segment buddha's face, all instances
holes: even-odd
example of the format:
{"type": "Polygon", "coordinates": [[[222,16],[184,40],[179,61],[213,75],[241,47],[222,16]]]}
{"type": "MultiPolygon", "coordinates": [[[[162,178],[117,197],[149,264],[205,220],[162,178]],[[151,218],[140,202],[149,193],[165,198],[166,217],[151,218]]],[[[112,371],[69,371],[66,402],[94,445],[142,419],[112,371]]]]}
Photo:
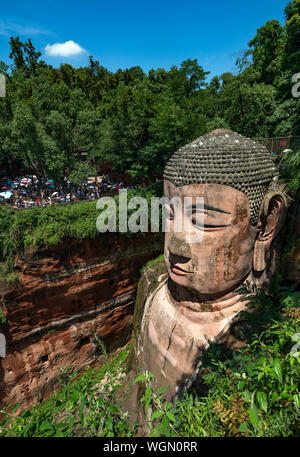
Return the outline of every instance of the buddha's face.
{"type": "Polygon", "coordinates": [[[257,234],[257,228],[250,225],[250,210],[247,196],[241,192],[229,186],[212,184],[192,184],[176,188],[170,181],[165,181],[164,186],[165,195],[169,201],[175,196],[182,201],[182,208],[170,205],[169,231],[165,232],[165,260],[170,278],[176,283],[199,294],[208,295],[222,294],[237,286],[245,279],[252,269],[252,263],[254,242],[257,234]],[[184,197],[192,197],[193,201],[197,198],[203,202],[199,205],[192,205],[192,209],[186,210],[184,203],[184,197]],[[190,232],[199,231],[199,242],[191,242],[190,232]],[[176,231],[175,226],[177,217],[181,217],[183,222],[181,231],[176,231]]]}

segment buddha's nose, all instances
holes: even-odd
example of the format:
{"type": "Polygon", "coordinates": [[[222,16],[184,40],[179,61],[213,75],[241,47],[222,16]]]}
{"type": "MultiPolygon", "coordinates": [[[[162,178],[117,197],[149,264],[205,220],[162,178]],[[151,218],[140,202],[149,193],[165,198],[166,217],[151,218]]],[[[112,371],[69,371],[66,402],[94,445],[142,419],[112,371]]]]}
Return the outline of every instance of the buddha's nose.
{"type": "Polygon", "coordinates": [[[188,259],[192,257],[189,243],[187,241],[183,232],[174,232],[172,237],[168,248],[170,253],[176,256],[184,257],[188,259]]]}

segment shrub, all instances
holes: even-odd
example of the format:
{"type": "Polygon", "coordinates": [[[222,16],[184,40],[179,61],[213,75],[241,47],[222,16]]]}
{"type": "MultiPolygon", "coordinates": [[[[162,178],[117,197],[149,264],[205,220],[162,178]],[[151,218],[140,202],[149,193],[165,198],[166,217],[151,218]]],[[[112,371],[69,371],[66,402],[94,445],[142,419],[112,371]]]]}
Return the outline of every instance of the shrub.
{"type": "MultiPolygon", "coordinates": [[[[5,268],[2,269],[2,276],[8,275],[14,266],[14,258],[17,253],[21,253],[27,248],[31,247],[38,249],[59,244],[65,239],[76,238],[74,239],[94,238],[102,235],[97,231],[96,220],[100,213],[96,206],[96,201],[85,201],[74,204],[49,206],[44,208],[35,208],[23,210],[15,210],[5,205],[0,205],[0,262],[5,263],[5,268]]],[[[135,196],[140,196],[146,198],[149,203],[152,196],[155,196],[159,186],[153,186],[148,188],[143,187],[134,189],[128,191],[127,195],[129,199],[135,196]]],[[[118,210],[118,195],[114,197],[118,210]]],[[[133,236],[129,231],[125,236],[133,236]]],[[[118,225],[118,212],[117,214],[117,227],[118,225]]],[[[131,214],[134,210],[128,211],[131,214]]],[[[139,233],[133,235],[139,236],[139,233]]]]}

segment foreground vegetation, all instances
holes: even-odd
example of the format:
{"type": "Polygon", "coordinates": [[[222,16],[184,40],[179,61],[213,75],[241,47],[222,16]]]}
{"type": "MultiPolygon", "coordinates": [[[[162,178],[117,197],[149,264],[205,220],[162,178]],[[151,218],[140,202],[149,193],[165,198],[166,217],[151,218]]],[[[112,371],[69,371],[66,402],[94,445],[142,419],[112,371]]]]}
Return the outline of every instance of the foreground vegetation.
{"type": "MultiPolygon", "coordinates": [[[[197,392],[186,392],[182,398],[173,405],[164,400],[164,388],[157,392],[151,388],[151,373],[139,376],[135,381],[143,384],[144,395],[139,406],[146,411],[151,406],[152,414],[147,427],[151,436],[217,436],[267,436],[278,437],[299,436],[300,402],[299,386],[300,382],[300,292],[296,284],[288,287],[276,286],[270,296],[258,290],[246,291],[250,302],[243,316],[245,322],[241,329],[241,337],[248,339],[246,345],[238,351],[231,351],[219,345],[212,345],[202,359],[202,380],[197,392]]],[[[107,356],[103,343],[96,338],[102,350],[105,364],[99,369],[86,369],[80,374],[69,367],[61,371],[61,390],[57,391],[45,402],[23,411],[19,417],[14,416],[15,409],[7,408],[1,412],[0,436],[136,436],[138,428],[136,421],[122,408],[127,389],[123,387],[129,348],[122,350],[114,359],[107,356]]]]}
{"type": "Polygon", "coordinates": [[[25,437],[32,436],[53,436],[57,437],[68,436],[113,436],[128,436],[130,429],[126,421],[128,415],[121,412],[116,400],[116,391],[120,386],[125,367],[125,361],[129,348],[120,352],[113,360],[109,359],[101,342],[104,353],[104,365],[98,369],[85,368],[79,376],[78,370],[72,371],[70,367],[61,370],[60,380],[61,390],[56,391],[48,400],[30,410],[26,409],[8,425],[19,405],[12,410],[2,410],[3,419],[0,426],[0,436],[21,436],[25,437]]]}

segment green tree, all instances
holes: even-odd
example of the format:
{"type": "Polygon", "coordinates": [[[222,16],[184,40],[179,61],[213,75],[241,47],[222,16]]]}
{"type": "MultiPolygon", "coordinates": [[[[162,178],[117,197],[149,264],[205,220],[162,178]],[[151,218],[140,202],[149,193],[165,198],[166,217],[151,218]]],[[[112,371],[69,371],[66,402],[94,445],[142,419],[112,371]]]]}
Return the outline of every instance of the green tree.
{"type": "Polygon", "coordinates": [[[258,29],[256,35],[249,43],[253,60],[254,67],[260,74],[259,80],[267,84],[272,84],[276,78],[276,74],[278,71],[278,58],[282,53],[284,42],[284,30],[279,21],[273,20],[271,21],[267,21],[265,25],[258,29]]]}
{"type": "Polygon", "coordinates": [[[285,25],[286,31],[286,43],[285,50],[283,58],[283,62],[284,68],[288,70],[292,73],[299,73],[300,49],[300,0],[294,0],[289,2],[284,11],[286,19],[285,25]]]}
{"type": "Polygon", "coordinates": [[[226,76],[225,84],[223,84],[220,92],[218,116],[224,120],[226,125],[230,126],[231,129],[249,137],[253,137],[257,136],[268,137],[271,132],[271,122],[270,117],[273,113],[276,103],[276,90],[273,86],[257,82],[257,72],[250,66],[245,69],[241,74],[226,76]]]}
{"type": "Polygon", "coordinates": [[[97,172],[95,168],[90,163],[86,162],[79,162],[77,163],[76,163],[73,169],[69,175],[69,181],[73,184],[77,185],[81,185],[84,180],[91,176],[96,176],[97,172]]]}

